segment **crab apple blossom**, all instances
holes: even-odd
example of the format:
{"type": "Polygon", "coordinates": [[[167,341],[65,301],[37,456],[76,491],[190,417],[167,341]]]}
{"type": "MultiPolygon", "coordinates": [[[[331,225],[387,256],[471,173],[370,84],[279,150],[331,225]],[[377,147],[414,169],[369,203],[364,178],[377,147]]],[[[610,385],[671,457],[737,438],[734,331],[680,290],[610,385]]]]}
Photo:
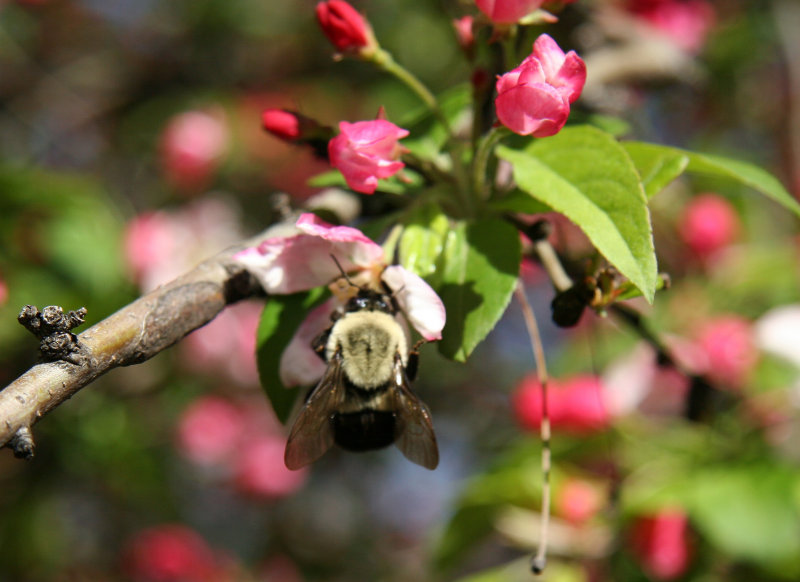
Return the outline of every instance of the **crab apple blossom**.
{"type": "Polygon", "coordinates": [[[605,501],[605,494],[601,487],[584,479],[570,476],[557,490],[554,501],[555,513],[574,525],[579,526],[589,521],[603,508],[605,501]]]}
{"type": "Polygon", "coordinates": [[[169,121],[161,137],[161,160],[167,180],[180,191],[195,191],[204,188],[212,177],[228,147],[229,137],[229,130],[221,114],[211,113],[203,111],[189,111],[175,116],[169,121]]]}
{"type": "Polygon", "coordinates": [[[498,78],[496,85],[497,95],[495,103],[498,120],[516,134],[540,137],[555,135],[565,124],[570,112],[570,106],[580,95],[586,80],[586,69],[584,61],[572,50],[565,54],[550,36],[543,34],[534,43],[532,53],[516,68],[498,78]]]}
{"type": "Polygon", "coordinates": [[[244,416],[240,408],[223,398],[215,396],[204,396],[192,403],[182,414],[179,420],[176,438],[178,448],[182,454],[197,464],[208,465],[222,462],[234,453],[240,441],[244,416]]]}
{"type": "MultiPolygon", "coordinates": [[[[445,310],[441,299],[422,278],[399,265],[387,266],[383,249],[354,227],[330,225],[310,213],[300,215],[292,232],[264,240],[261,244],[237,253],[234,257],[257,278],[267,293],[282,294],[304,291],[330,283],[341,276],[339,266],[355,280],[374,288],[385,286],[391,291],[407,321],[428,341],[440,340],[445,321],[445,310]]],[[[310,346],[311,342],[330,322],[330,314],[347,300],[336,293],[333,298],[311,312],[287,347],[282,357],[280,371],[282,380],[286,386],[310,383],[322,374],[324,365],[310,346]]]]}
{"type": "Polygon", "coordinates": [[[307,470],[302,469],[297,471],[287,469],[284,462],[284,452],[286,445],[286,439],[275,435],[265,435],[250,439],[243,443],[242,448],[237,455],[234,470],[234,484],[239,492],[248,496],[263,499],[275,499],[287,496],[301,487],[305,482],[307,475],[307,470]]]}
{"type": "Polygon", "coordinates": [[[644,571],[655,580],[673,580],[683,575],[688,568],[691,558],[691,549],[689,541],[688,517],[682,509],[664,509],[654,514],[637,518],[632,529],[632,548],[644,571]]]}
{"type": "Polygon", "coordinates": [[[360,193],[371,194],[375,192],[379,179],[388,178],[400,171],[406,165],[397,159],[404,151],[397,141],[407,136],[409,132],[384,119],[351,123],[343,121],[339,124],[340,133],[329,142],[329,156],[331,164],[341,172],[350,188],[360,193]]]}
{"type": "Polygon", "coordinates": [[[707,321],[700,326],[697,337],[698,346],[706,356],[708,368],[707,372],[710,377],[724,387],[740,387],[754,368],[758,360],[759,356],[752,324],[744,318],[737,315],[723,315],[707,321]]]}
{"type": "MultiPolygon", "coordinates": [[[[610,423],[611,417],[604,402],[602,385],[598,377],[581,375],[559,381],[551,380],[548,385],[548,410],[552,429],[575,434],[587,434],[605,429],[610,423]]],[[[520,425],[525,429],[535,431],[539,429],[542,418],[542,390],[541,385],[535,375],[530,375],[524,378],[512,395],[512,409],[520,425]]]]}
{"type": "Polygon", "coordinates": [[[317,4],[315,11],[317,20],[324,34],[337,49],[342,52],[359,52],[364,50],[378,48],[370,26],[360,13],[348,3],[342,0],[329,0],[317,4]]]}
{"type": "Polygon", "coordinates": [[[691,250],[701,258],[707,258],[732,243],[736,238],[740,229],[740,223],[738,215],[732,204],[724,198],[712,193],[706,193],[693,198],[683,211],[678,226],[680,236],[691,250]]]}
{"type": "Polygon", "coordinates": [[[166,524],[141,531],[128,542],[123,554],[123,567],[127,575],[136,582],[213,582],[227,579],[219,560],[214,551],[198,533],[188,527],[177,524],[166,524]]]}
{"type": "Polygon", "coordinates": [[[512,24],[518,22],[523,18],[539,9],[545,0],[476,0],[477,7],[482,12],[495,24],[512,24]]]}
{"type": "Polygon", "coordinates": [[[700,51],[716,21],[716,13],[713,5],[705,0],[629,0],[627,8],[630,12],[665,36],[678,47],[690,53],[696,53],[700,51]]]}

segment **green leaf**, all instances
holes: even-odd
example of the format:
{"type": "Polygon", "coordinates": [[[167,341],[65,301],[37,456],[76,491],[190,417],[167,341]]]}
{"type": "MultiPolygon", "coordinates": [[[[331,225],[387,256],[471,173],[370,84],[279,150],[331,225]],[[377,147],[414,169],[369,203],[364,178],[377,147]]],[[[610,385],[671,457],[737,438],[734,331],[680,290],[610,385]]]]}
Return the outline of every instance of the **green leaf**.
{"type": "Polygon", "coordinates": [[[693,475],[687,493],[692,521],[702,534],[721,550],[734,557],[758,563],[764,566],[779,569],[788,579],[795,579],[800,573],[800,514],[794,499],[794,491],[798,478],[797,471],[772,465],[763,464],[754,466],[710,469],[693,475]]]}
{"type": "Polygon", "coordinates": [[[447,323],[443,331],[443,339],[439,344],[440,352],[449,358],[463,362],[494,327],[508,305],[517,280],[521,258],[521,244],[516,229],[505,221],[492,218],[468,223],[460,222],[452,225],[446,237],[439,267],[441,278],[437,283],[437,290],[445,305],[447,312],[447,323]]]}
{"type": "Polygon", "coordinates": [[[443,250],[446,237],[450,227],[448,219],[437,204],[430,203],[415,209],[407,216],[399,245],[399,262],[406,268],[423,277],[435,274],[437,265],[437,261],[443,250]]]}
{"type": "Polygon", "coordinates": [[[648,301],[652,302],[657,284],[657,268],[647,201],[637,171],[627,153],[613,137],[589,125],[563,129],[558,135],[535,141],[522,152],[501,146],[497,149],[498,156],[512,164],[516,182],[521,190],[566,216],[582,229],[600,253],[637,287],[648,301]]]}
{"type": "Polygon", "coordinates": [[[256,352],[260,382],[268,397],[279,420],[285,423],[299,392],[297,388],[288,389],[283,386],[279,374],[279,364],[283,352],[309,311],[322,302],[325,296],[325,288],[318,288],[308,292],[285,295],[271,295],[266,302],[257,331],[256,352]]]}
{"type": "Polygon", "coordinates": [[[653,197],[684,172],[689,163],[689,157],[682,152],[672,150],[666,151],[660,150],[653,150],[650,145],[638,142],[623,142],[622,144],[639,172],[646,195],[648,199],[653,197]]]}
{"type": "Polygon", "coordinates": [[[634,151],[639,163],[661,159],[666,159],[677,156],[685,156],[688,160],[686,171],[699,173],[732,180],[751,188],[770,198],[800,216],[800,205],[772,174],[753,164],[720,156],[696,153],[667,146],[637,142],[628,142],[623,145],[629,152],[634,151]]]}

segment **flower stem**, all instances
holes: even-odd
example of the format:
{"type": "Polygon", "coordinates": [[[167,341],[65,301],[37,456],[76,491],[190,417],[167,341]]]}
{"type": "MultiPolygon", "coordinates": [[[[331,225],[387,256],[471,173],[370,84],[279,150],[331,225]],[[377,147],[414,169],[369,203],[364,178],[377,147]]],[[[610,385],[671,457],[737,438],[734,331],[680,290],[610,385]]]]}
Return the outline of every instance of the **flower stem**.
{"type": "Polygon", "coordinates": [[[409,71],[395,61],[390,53],[380,48],[368,58],[382,70],[392,75],[403,83],[423,101],[437,118],[447,131],[448,136],[452,137],[452,131],[449,122],[439,106],[437,99],[429,89],[416,77],[409,71]]]}
{"type": "Polygon", "coordinates": [[[477,197],[484,199],[487,192],[487,187],[490,181],[486,174],[487,168],[491,153],[495,147],[509,132],[504,126],[495,126],[480,140],[473,160],[472,169],[473,189],[477,197]]]}

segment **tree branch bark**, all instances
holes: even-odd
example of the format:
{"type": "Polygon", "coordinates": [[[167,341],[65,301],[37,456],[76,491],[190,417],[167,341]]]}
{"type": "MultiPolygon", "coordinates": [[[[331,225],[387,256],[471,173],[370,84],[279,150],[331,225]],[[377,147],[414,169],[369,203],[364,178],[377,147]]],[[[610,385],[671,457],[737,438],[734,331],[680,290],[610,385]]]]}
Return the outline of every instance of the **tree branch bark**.
{"type": "Polygon", "coordinates": [[[269,231],[227,250],[203,262],[179,278],[148,293],[77,336],[81,357],[70,361],[61,360],[37,364],[0,392],[0,446],[11,446],[16,456],[29,458],[34,455],[31,428],[40,418],[112,368],[141,363],[177,342],[189,333],[211,321],[228,305],[249,297],[264,295],[261,287],[247,271],[232,260],[233,253],[256,244],[268,236],[269,231]]]}

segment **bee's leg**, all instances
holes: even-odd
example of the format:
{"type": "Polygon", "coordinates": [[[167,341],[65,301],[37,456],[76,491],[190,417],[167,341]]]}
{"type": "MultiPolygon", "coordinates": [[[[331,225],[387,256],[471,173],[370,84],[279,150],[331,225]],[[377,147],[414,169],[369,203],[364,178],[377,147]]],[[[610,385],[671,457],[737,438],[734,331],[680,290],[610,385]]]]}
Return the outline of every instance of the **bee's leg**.
{"type": "Polygon", "coordinates": [[[419,348],[427,341],[423,339],[416,342],[412,347],[408,355],[405,373],[410,382],[415,380],[418,369],[419,353],[419,348]]]}
{"type": "Polygon", "coordinates": [[[330,329],[327,329],[314,339],[311,344],[312,348],[323,361],[327,361],[325,354],[325,352],[329,336],[330,336],[330,329]]]}

